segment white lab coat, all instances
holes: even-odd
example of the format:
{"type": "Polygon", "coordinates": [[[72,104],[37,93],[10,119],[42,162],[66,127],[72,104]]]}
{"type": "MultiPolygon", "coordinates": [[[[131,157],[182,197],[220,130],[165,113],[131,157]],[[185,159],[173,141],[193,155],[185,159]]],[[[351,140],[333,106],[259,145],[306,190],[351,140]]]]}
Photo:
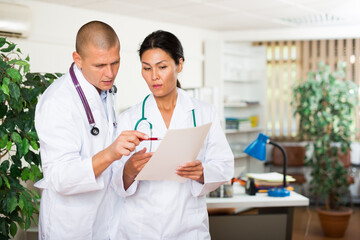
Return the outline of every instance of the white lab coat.
{"type": "MultiPolygon", "coordinates": [[[[232,178],[234,169],[234,157],[221,127],[219,119],[213,106],[190,97],[185,91],[178,89],[178,97],[169,128],[173,129],[194,127],[192,109],[195,109],[196,122],[197,126],[211,122],[212,126],[197,158],[203,163],[205,185],[189,179],[184,184],[173,181],[135,181],[125,192],[122,179],[124,162],[128,159],[124,157],[113,166],[113,176],[111,185],[120,197],[116,201],[114,213],[114,220],[111,232],[111,239],[134,239],[139,240],[150,239],[197,240],[210,239],[207,209],[206,204],[206,194],[232,178]]],[[[162,138],[165,134],[167,129],[152,94],[145,103],[145,116],[153,126],[153,136],[162,138]]],[[[135,123],[141,118],[142,102],[119,116],[119,130],[134,129],[135,123]]],[[[144,122],[138,130],[148,133],[148,126],[144,122]]]]}
{"type": "Polygon", "coordinates": [[[79,96],[74,86],[69,73],[54,82],[41,97],[36,109],[35,124],[40,141],[40,151],[44,178],[36,183],[36,187],[43,189],[40,207],[39,232],[39,239],[53,240],[58,239],[84,240],[95,239],[100,240],[109,239],[108,231],[114,195],[109,186],[111,175],[111,167],[105,170],[99,177],[95,178],[92,165],[92,157],[112,143],[116,132],[113,126],[113,117],[109,92],[107,96],[107,106],[108,118],[106,114],[105,109],[100,96],[95,87],[85,80],[80,70],[74,65],[75,73],[90,106],[96,125],[100,131],[99,135],[93,136],[90,132],[91,128],[86,117],[86,113],[79,96]]]}

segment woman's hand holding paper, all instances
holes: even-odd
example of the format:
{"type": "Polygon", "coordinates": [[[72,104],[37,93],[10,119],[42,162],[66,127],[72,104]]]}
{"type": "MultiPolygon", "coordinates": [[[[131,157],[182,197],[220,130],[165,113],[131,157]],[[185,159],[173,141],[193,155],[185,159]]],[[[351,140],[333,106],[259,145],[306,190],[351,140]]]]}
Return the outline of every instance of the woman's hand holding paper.
{"type": "Polygon", "coordinates": [[[134,181],[135,178],[138,174],[143,168],[153,155],[153,152],[146,153],[146,148],[143,148],[143,149],[133,154],[125,163],[123,177],[125,191],[134,181]]]}
{"type": "Polygon", "coordinates": [[[189,162],[177,168],[176,172],[179,176],[191,179],[203,184],[204,183],[204,179],[202,162],[199,160],[194,160],[196,161],[189,162]]]}

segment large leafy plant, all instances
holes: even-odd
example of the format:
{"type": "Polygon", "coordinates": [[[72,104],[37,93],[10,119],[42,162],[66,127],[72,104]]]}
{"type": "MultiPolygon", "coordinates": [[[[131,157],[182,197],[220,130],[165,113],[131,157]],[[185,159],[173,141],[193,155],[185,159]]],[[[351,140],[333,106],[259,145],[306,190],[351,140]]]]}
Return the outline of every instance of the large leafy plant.
{"type": "Polygon", "coordinates": [[[4,38],[0,37],[0,164],[0,239],[8,239],[16,234],[18,226],[23,229],[29,229],[32,220],[37,223],[36,218],[39,208],[39,196],[36,192],[25,187],[27,181],[35,181],[41,178],[42,174],[40,170],[40,158],[38,150],[39,143],[34,124],[34,119],[35,109],[39,95],[60,75],[34,73],[30,73],[29,57],[23,58],[20,49],[16,48],[16,44],[8,41],[4,38]]]}
{"type": "Polygon", "coordinates": [[[294,99],[293,104],[295,108],[295,112],[300,118],[299,135],[300,139],[309,141],[313,149],[313,155],[307,160],[307,164],[312,167],[311,173],[312,179],[310,183],[310,190],[315,196],[320,197],[325,200],[325,206],[327,210],[339,208],[348,192],[347,171],[340,160],[340,155],[348,153],[354,132],[353,122],[354,118],[354,110],[358,103],[358,86],[352,81],[345,80],[345,63],[339,62],[336,69],[333,73],[328,66],[320,62],[316,73],[310,73],[308,79],[294,88],[294,99]]]}

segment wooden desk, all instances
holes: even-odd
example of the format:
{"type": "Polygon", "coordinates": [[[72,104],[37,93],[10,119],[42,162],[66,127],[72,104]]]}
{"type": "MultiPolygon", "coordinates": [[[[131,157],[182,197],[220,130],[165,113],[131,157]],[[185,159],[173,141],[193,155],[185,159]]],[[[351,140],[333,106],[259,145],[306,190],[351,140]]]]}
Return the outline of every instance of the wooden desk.
{"type": "Polygon", "coordinates": [[[251,196],[244,193],[235,194],[233,198],[207,198],[207,208],[240,208],[244,209],[249,208],[259,208],[254,214],[245,214],[217,215],[209,216],[210,232],[212,240],[249,239],[253,240],[260,239],[292,240],[293,211],[294,207],[301,206],[309,206],[309,199],[295,192],[291,192],[290,197],[271,197],[267,196],[267,193],[258,193],[254,196],[251,196]]]}

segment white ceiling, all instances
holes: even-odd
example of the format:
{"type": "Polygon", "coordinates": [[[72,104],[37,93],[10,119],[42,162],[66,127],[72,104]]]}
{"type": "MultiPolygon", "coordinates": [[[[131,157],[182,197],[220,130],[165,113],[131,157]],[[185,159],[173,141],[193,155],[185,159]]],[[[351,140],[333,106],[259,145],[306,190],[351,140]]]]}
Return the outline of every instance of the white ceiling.
{"type": "Polygon", "coordinates": [[[233,31],[240,30],[294,27],[341,25],[347,26],[356,24],[360,25],[360,0],[36,0],[39,1],[106,12],[145,19],[168,22],[172,23],[221,31],[233,31]]]}

